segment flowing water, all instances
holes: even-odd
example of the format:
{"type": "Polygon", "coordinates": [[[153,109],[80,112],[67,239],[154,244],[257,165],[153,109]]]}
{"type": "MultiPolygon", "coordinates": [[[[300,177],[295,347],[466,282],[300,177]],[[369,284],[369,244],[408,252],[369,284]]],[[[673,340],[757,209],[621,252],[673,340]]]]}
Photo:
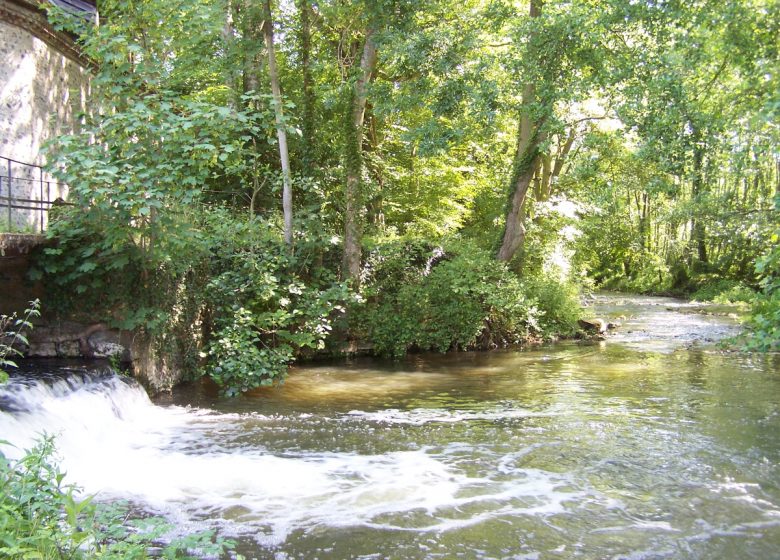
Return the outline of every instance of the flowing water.
{"type": "Polygon", "coordinates": [[[522,558],[533,559],[780,558],[780,361],[775,357],[721,352],[710,343],[736,332],[732,319],[698,314],[691,306],[669,299],[600,297],[596,304],[602,315],[623,318],[619,331],[601,343],[566,343],[517,351],[413,356],[397,364],[369,360],[295,368],[285,385],[227,401],[201,385],[189,387],[153,404],[136,384],[116,376],[60,367],[46,380],[19,375],[0,394],[0,438],[28,447],[42,430],[54,434],[68,479],[104,500],[126,498],[145,510],[167,516],[184,532],[212,527],[239,540],[239,550],[250,558],[522,558]]]}

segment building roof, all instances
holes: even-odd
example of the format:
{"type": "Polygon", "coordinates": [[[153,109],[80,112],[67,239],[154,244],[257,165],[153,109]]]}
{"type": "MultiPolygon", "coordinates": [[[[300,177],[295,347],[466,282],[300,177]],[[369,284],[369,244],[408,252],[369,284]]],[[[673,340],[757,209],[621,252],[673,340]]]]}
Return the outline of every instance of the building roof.
{"type": "Polygon", "coordinates": [[[51,3],[65,10],[74,13],[82,14],[89,17],[93,17],[97,12],[96,3],[83,0],[50,0],[51,3]]]}

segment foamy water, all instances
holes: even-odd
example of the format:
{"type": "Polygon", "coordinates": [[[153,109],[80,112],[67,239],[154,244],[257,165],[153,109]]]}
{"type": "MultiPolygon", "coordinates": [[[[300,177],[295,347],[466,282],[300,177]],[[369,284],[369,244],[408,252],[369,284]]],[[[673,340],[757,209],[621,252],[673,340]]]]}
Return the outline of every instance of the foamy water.
{"type": "MultiPolygon", "coordinates": [[[[6,411],[0,413],[0,436],[15,446],[2,448],[8,456],[18,456],[44,434],[55,435],[58,454],[68,479],[101,500],[124,498],[170,517],[190,529],[215,523],[228,535],[250,535],[263,544],[281,544],[292,531],[317,527],[362,527],[422,532],[446,531],[470,526],[494,515],[552,514],[564,511],[567,502],[583,499],[589,492],[574,489],[569,476],[522,468],[507,455],[494,471],[466,472],[458,464],[465,449],[460,445],[367,455],[351,453],[290,453],[275,456],[259,446],[239,448],[225,444],[225,437],[245,424],[261,430],[263,423],[285,421],[256,414],[226,414],[177,406],[161,407],[153,404],[139,385],[111,374],[93,375],[85,373],[41,381],[18,377],[0,390],[6,411]],[[479,504],[476,514],[462,511],[479,504]]],[[[409,423],[526,417],[529,412],[508,410],[466,415],[419,410],[403,414],[398,411],[379,414],[353,411],[343,418],[409,423]]]]}

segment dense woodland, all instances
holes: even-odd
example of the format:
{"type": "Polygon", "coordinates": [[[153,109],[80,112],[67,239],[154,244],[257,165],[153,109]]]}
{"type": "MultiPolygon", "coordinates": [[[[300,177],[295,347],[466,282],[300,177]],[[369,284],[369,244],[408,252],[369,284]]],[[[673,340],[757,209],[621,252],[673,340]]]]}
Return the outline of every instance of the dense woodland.
{"type": "Polygon", "coordinates": [[[60,138],[47,148],[51,167],[71,188],[72,207],[61,208],[50,233],[58,242],[40,257],[38,272],[56,283],[61,310],[98,315],[119,327],[142,330],[190,370],[208,373],[229,395],[280,379],[295,358],[367,343],[380,355],[401,356],[408,351],[488,348],[575,333],[580,292],[601,288],[693,295],[700,299],[751,303],[751,348],[777,349],[780,338],[780,132],[779,1],[577,0],[564,1],[450,0],[283,0],[107,0],[99,2],[99,26],[54,10],[49,16],[78,36],[94,65],[91,112],[83,117],[83,133],[60,138]]]}

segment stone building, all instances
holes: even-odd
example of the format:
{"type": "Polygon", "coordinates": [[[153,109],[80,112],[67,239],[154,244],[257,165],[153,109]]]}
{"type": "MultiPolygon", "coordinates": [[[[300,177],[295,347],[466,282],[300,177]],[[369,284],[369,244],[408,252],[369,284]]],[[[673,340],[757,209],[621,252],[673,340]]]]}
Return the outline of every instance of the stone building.
{"type": "MultiPolygon", "coordinates": [[[[53,200],[67,197],[67,187],[59,184],[39,167],[45,163],[40,149],[49,138],[73,131],[78,127],[77,115],[85,110],[89,89],[89,62],[79,50],[74,38],[66,33],[55,30],[47,19],[44,0],[0,0],[0,230],[29,232],[42,231],[45,227],[48,204],[53,200]]],[[[82,0],[50,0],[55,4],[78,16],[97,20],[96,3],[82,0]]]]}

